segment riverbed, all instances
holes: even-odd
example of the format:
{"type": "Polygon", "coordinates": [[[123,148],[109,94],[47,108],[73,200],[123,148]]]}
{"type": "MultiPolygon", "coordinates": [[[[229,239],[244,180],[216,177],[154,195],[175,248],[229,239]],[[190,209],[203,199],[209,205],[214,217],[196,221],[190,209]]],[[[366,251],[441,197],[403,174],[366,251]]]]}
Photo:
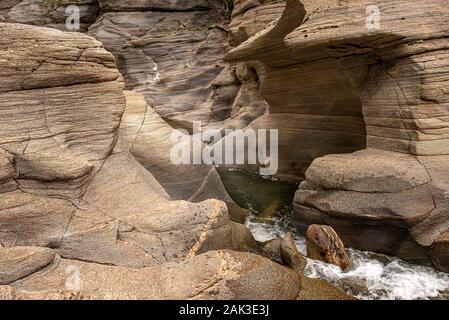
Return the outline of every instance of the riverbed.
{"type": "MultiPolygon", "coordinates": [[[[449,299],[449,274],[438,272],[432,268],[411,264],[397,258],[348,248],[348,252],[354,261],[354,267],[348,272],[342,272],[338,267],[318,261],[308,259],[308,264],[305,272],[308,277],[326,280],[350,294],[360,299],[375,300],[406,300],[449,299]]],[[[294,182],[281,181],[272,177],[262,177],[257,174],[234,169],[219,169],[224,184],[231,197],[242,207],[248,209],[252,212],[246,223],[256,240],[261,242],[284,236],[286,232],[290,232],[294,235],[297,247],[302,254],[306,255],[305,238],[290,224],[290,216],[293,210],[292,205],[294,194],[298,187],[298,183],[294,182]]]]}

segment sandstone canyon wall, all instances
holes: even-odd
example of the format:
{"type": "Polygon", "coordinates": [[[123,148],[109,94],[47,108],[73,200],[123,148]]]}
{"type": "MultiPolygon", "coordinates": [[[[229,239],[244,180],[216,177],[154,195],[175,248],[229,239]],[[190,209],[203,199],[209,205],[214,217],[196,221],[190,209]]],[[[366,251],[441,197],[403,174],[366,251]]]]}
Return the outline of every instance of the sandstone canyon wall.
{"type": "MultiPolygon", "coordinates": [[[[251,241],[245,234],[246,230],[230,221],[226,204],[217,200],[206,200],[196,204],[185,201],[173,201],[154,176],[135,160],[129,150],[131,146],[125,136],[119,137],[120,125],[127,102],[123,93],[123,85],[112,55],[104,49],[101,43],[86,35],[18,24],[2,23],[0,27],[2,58],[0,66],[1,87],[0,184],[0,297],[8,299],[240,299],[295,299],[299,292],[299,273],[251,253],[228,251],[222,249],[248,250],[241,241],[251,241]],[[77,288],[67,287],[67,270],[77,269],[82,280],[77,288]]],[[[167,124],[160,120],[159,127],[167,124]]]]}
{"type": "Polygon", "coordinates": [[[279,130],[279,177],[302,181],[294,202],[294,221],[301,230],[313,223],[332,225],[348,246],[394,255],[449,272],[449,146],[448,125],[449,23],[448,0],[406,1],[270,0],[236,0],[231,17],[224,17],[220,0],[175,1],[7,0],[0,2],[0,23],[0,47],[0,200],[0,293],[11,298],[240,298],[293,299],[301,295],[299,274],[254,254],[229,250],[251,251],[247,234],[231,220],[242,222],[246,215],[228,196],[213,166],[175,166],[169,162],[170,134],[173,128],[191,128],[193,121],[201,121],[205,128],[257,128],[279,130]],[[86,275],[86,282],[79,292],[65,291],[64,274],[68,266],[76,266],[86,275]],[[81,7],[81,33],[64,33],[65,9],[73,3],[81,7]],[[366,30],[366,6],[378,4],[382,16],[380,30],[366,30]],[[145,290],[127,284],[133,280],[148,284],[145,290]],[[110,274],[116,286],[108,287],[104,274],[110,274]]]}
{"type": "Polygon", "coordinates": [[[298,226],[303,228],[312,223],[331,224],[349,245],[362,249],[397,255],[412,261],[425,264],[432,262],[435,267],[447,271],[447,232],[449,227],[447,157],[449,142],[447,133],[448,92],[447,88],[448,48],[448,2],[443,0],[423,3],[419,1],[360,1],[356,3],[303,1],[288,1],[282,17],[269,27],[245,41],[226,55],[226,61],[250,63],[255,60],[264,66],[258,68],[259,91],[269,106],[269,113],[254,122],[252,126],[263,127],[273,125],[280,129],[280,136],[285,138],[291,161],[282,162],[294,176],[305,172],[305,180],[301,185],[295,198],[295,217],[298,226]],[[381,15],[379,31],[366,28],[366,7],[377,4],[381,15]]]}

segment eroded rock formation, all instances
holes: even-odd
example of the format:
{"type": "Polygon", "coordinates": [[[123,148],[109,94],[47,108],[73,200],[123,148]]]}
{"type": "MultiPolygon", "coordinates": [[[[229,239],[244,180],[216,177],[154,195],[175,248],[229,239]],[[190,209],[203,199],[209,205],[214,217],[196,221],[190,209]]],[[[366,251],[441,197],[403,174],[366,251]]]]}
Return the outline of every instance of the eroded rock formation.
{"type": "Polygon", "coordinates": [[[104,47],[114,55],[119,70],[125,78],[127,89],[133,90],[143,93],[146,100],[155,111],[174,126],[192,129],[192,121],[201,121],[203,126],[219,126],[230,115],[232,105],[238,91],[238,82],[234,76],[230,83],[219,74],[225,74],[223,58],[227,33],[225,25],[227,21],[222,0],[199,0],[189,1],[167,0],[118,1],[102,0],[5,0],[0,5],[0,19],[4,21],[50,27],[66,31],[78,31],[88,33],[103,43],[104,47]],[[66,23],[69,13],[65,10],[74,4],[79,8],[80,22],[80,30],[67,30],[66,23]]]}
{"type": "MultiPolygon", "coordinates": [[[[357,248],[395,255],[423,264],[444,260],[437,257],[442,255],[441,236],[449,228],[448,181],[447,169],[449,140],[447,134],[448,95],[447,86],[449,55],[447,1],[361,1],[346,3],[339,1],[305,1],[289,0],[282,17],[270,26],[247,40],[227,54],[226,60],[236,62],[248,62],[256,60],[263,65],[257,71],[260,87],[259,92],[269,105],[269,113],[254,122],[252,126],[280,128],[281,172],[292,176],[301,176],[305,171],[305,179],[295,197],[295,213],[298,226],[304,228],[313,223],[328,224],[334,227],[346,243],[357,248]],[[371,5],[377,5],[380,11],[380,27],[374,30],[367,25],[367,8],[371,5]]],[[[447,271],[447,265],[437,263],[436,267],[447,271]]]]}
{"type": "MultiPolygon", "coordinates": [[[[248,298],[258,296],[268,298],[296,298],[299,288],[299,275],[264,258],[245,253],[213,251],[219,249],[250,249],[251,241],[244,228],[230,222],[226,204],[218,200],[206,200],[198,203],[174,201],[149,171],[136,161],[129,151],[133,145],[125,134],[120,141],[119,129],[126,102],[121,81],[112,55],[103,49],[101,43],[85,35],[17,24],[0,24],[0,46],[2,53],[0,68],[1,87],[0,178],[0,258],[2,291],[13,298],[189,298],[248,298]],[[66,268],[72,264],[80,271],[81,288],[66,290],[66,268]],[[257,264],[264,270],[272,267],[272,289],[266,290],[265,280],[258,278],[257,264]],[[147,282],[146,290],[128,285],[132,279],[147,282]],[[239,283],[240,276],[246,277],[254,275],[256,284],[239,283]],[[168,282],[163,279],[170,277],[184,277],[182,281],[168,282]],[[285,281],[282,287],[290,286],[291,290],[282,291],[275,289],[285,281]],[[210,251],[197,260],[196,256],[210,251]],[[194,276],[195,271],[204,277],[194,276]]],[[[156,122],[156,128],[166,123],[156,122]]]]}
{"type": "Polygon", "coordinates": [[[280,177],[303,180],[294,200],[296,226],[305,231],[310,224],[330,224],[349,246],[393,255],[448,271],[449,190],[448,81],[449,56],[448,0],[407,1],[271,0],[236,0],[229,26],[224,24],[220,0],[176,1],[8,0],[0,2],[0,21],[14,22],[0,26],[0,298],[24,299],[37,298],[143,298],[149,299],[224,298],[237,299],[348,298],[325,283],[300,277],[304,264],[291,237],[272,241],[263,249],[291,268],[285,268],[257,255],[232,250],[253,251],[256,241],[241,224],[246,215],[228,196],[213,166],[173,166],[169,160],[173,127],[190,129],[193,121],[201,121],[205,127],[279,129],[280,177]],[[81,31],[92,36],[15,24],[22,23],[65,30],[66,8],[73,3],[81,7],[81,31]],[[67,267],[76,267],[85,279],[78,290],[67,290],[67,267]],[[366,21],[368,5],[378,5],[381,13],[380,29],[367,29],[366,21]],[[147,284],[144,289],[128,284],[128,280],[147,284]]]}

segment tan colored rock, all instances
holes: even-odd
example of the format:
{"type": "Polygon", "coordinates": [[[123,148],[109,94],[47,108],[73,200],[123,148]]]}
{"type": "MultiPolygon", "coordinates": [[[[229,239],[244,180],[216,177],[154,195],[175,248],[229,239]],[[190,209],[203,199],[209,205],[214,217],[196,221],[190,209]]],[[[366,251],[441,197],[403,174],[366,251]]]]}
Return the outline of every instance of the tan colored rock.
{"type": "Polygon", "coordinates": [[[320,279],[313,279],[305,277],[301,277],[301,289],[299,295],[297,299],[300,300],[341,300],[343,301],[358,300],[354,297],[349,295],[341,290],[337,288],[325,281],[320,279]]]}
{"type": "Polygon", "coordinates": [[[236,0],[234,10],[232,14],[232,20],[229,27],[230,31],[229,40],[231,46],[236,47],[259,32],[265,29],[267,25],[280,17],[285,7],[285,1],[283,0],[236,0]]]}
{"type": "MultiPolygon", "coordinates": [[[[251,123],[252,128],[279,128],[279,175],[291,178],[305,178],[295,198],[295,221],[297,226],[304,230],[311,224],[331,224],[348,245],[360,249],[396,255],[413,262],[429,265],[430,247],[449,227],[447,218],[449,181],[446,173],[448,149],[447,129],[448,93],[444,88],[449,61],[448,16],[443,8],[447,7],[447,0],[433,0],[428,3],[417,1],[359,1],[355,2],[329,1],[287,0],[284,12],[279,19],[247,37],[243,36],[244,32],[234,31],[237,46],[226,54],[225,59],[231,63],[250,63],[257,59],[262,66],[257,67],[258,92],[268,105],[268,112],[251,123]],[[368,5],[378,5],[381,11],[380,29],[366,27],[368,5]],[[398,6],[405,10],[397,11],[398,6]]],[[[264,5],[249,1],[240,1],[236,12],[249,12],[264,5]]]]}
{"type": "Polygon", "coordinates": [[[53,262],[55,255],[53,251],[45,248],[31,247],[22,247],[4,248],[0,246],[0,285],[6,285],[30,275],[46,267],[53,262]]]}
{"type": "Polygon", "coordinates": [[[330,226],[316,225],[311,225],[308,229],[306,235],[307,255],[310,259],[317,260],[333,264],[340,267],[344,271],[351,267],[352,263],[351,259],[347,253],[343,243],[335,231],[330,226]]]}
{"type": "Polygon", "coordinates": [[[261,254],[262,254],[274,261],[280,263],[284,262],[282,260],[280,249],[282,239],[278,238],[277,238],[261,243],[260,244],[261,250],[261,254]]]}
{"type": "Polygon", "coordinates": [[[236,85],[214,86],[214,81],[224,69],[222,58],[224,54],[224,42],[227,35],[222,26],[222,18],[218,10],[222,7],[220,1],[200,1],[142,1],[138,2],[102,1],[103,15],[89,29],[89,33],[104,44],[105,48],[115,56],[118,68],[124,76],[127,88],[143,93],[147,101],[158,114],[173,123],[179,123],[191,128],[193,121],[201,121],[204,126],[220,122],[229,115],[232,103],[237,93],[236,85]]]}
{"type": "Polygon", "coordinates": [[[210,198],[222,200],[227,204],[232,220],[241,223],[245,222],[248,212],[240,208],[228,195],[214,166],[189,164],[173,164],[170,157],[172,149],[177,142],[170,138],[174,131],[146,102],[141,94],[129,91],[125,91],[127,106],[121,123],[120,132],[123,147],[128,148],[138,161],[154,175],[173,200],[188,200],[194,202],[200,202],[210,198]]]}
{"type": "Polygon", "coordinates": [[[14,157],[2,149],[0,149],[0,193],[9,192],[14,190],[17,188],[17,184],[15,183],[14,178],[16,178],[17,174],[13,165],[14,157]]]}
{"type": "Polygon", "coordinates": [[[181,11],[187,11],[202,10],[216,8],[221,7],[221,4],[219,0],[195,0],[187,2],[180,0],[111,0],[99,0],[100,5],[102,10],[107,12],[110,11],[116,11],[123,12],[129,10],[129,11],[150,10],[181,11]]]}
{"type": "MultiPolygon", "coordinates": [[[[181,261],[207,250],[232,248],[233,241],[230,221],[226,205],[218,200],[198,199],[199,204],[183,201],[174,202],[154,176],[135,160],[124,143],[119,142],[119,126],[125,105],[125,99],[113,56],[104,50],[99,42],[85,35],[16,24],[0,24],[0,42],[7,51],[5,60],[0,60],[0,76],[4,78],[0,92],[0,144],[1,148],[0,241],[7,246],[35,246],[50,247],[63,257],[105,264],[138,268],[170,261],[181,261]],[[4,180],[9,184],[6,189],[4,180]]],[[[161,135],[154,140],[160,142],[161,135]]]]}
{"type": "Polygon", "coordinates": [[[415,158],[405,154],[388,152],[378,149],[368,149],[347,155],[331,155],[316,159],[306,172],[306,178],[308,185],[323,189],[342,190],[369,193],[397,193],[406,190],[415,188],[430,183],[431,180],[424,166],[415,158]]]}
{"type": "Polygon", "coordinates": [[[257,247],[257,243],[252,234],[245,225],[235,222],[231,222],[232,242],[232,246],[234,250],[250,252],[255,252],[257,247]]]}
{"type": "MultiPolygon", "coordinates": [[[[101,43],[85,35],[22,25],[0,23],[0,47],[5,48],[0,61],[0,194],[0,239],[2,252],[13,253],[14,266],[8,258],[2,273],[8,285],[0,287],[0,297],[8,299],[295,299],[299,290],[299,275],[291,270],[254,254],[216,250],[229,249],[247,250],[254,242],[247,229],[231,222],[225,202],[206,198],[223,196],[222,200],[227,201],[215,169],[205,166],[199,175],[191,172],[182,176],[166,167],[169,126],[137,97],[136,112],[126,112],[122,122],[125,100],[122,90],[123,80],[116,68],[114,57],[104,49],[101,43]],[[73,288],[72,271],[80,271],[80,289],[73,288]],[[119,135],[119,128],[121,123],[128,123],[127,129],[119,135]],[[173,175],[159,182],[157,176],[165,173],[173,175]],[[28,246],[48,247],[54,250],[32,248],[28,246]],[[197,203],[173,200],[188,199],[197,203]]],[[[223,67],[216,67],[222,48],[216,45],[225,34],[220,26],[197,30],[188,24],[166,39],[180,42],[180,64],[171,69],[170,61],[158,61],[158,54],[167,50],[154,46],[155,37],[139,23],[151,16],[154,20],[164,14],[141,13],[129,15],[134,23],[129,34],[116,36],[109,28],[110,22],[126,29],[130,25],[121,20],[129,16],[123,13],[112,12],[100,18],[98,31],[120,62],[122,48],[129,71],[124,78],[136,78],[136,88],[141,85],[149,92],[163,92],[161,83],[157,86],[142,84],[137,66],[148,54],[158,65],[163,64],[168,74],[163,80],[181,91],[182,101],[198,102],[206,96],[206,102],[196,109],[185,119],[169,116],[180,123],[209,116],[204,110],[211,110],[218,119],[209,119],[209,123],[223,120],[228,100],[235,93],[236,83],[231,83],[233,71],[214,80],[223,67]],[[195,71],[193,82],[208,90],[195,92],[174,80],[183,75],[184,62],[195,71]],[[186,60],[187,45],[192,39],[196,41],[198,52],[186,60]],[[209,96],[211,92],[221,97],[214,100],[209,96]]],[[[174,13],[154,31],[173,32],[173,23],[186,17],[200,23],[213,20],[203,11],[174,13]]],[[[14,10],[20,17],[28,4],[24,2],[14,10]]],[[[238,73],[250,82],[251,71],[238,73]]],[[[168,96],[155,96],[165,105],[168,96]]],[[[168,4],[176,7],[180,4],[170,0],[168,4]]]]}
{"type": "Polygon", "coordinates": [[[292,233],[288,232],[281,241],[280,246],[280,254],[282,258],[283,264],[302,274],[306,268],[307,264],[306,258],[299,253],[297,248],[292,233]]]}
{"type": "Polygon", "coordinates": [[[57,258],[51,266],[25,279],[12,283],[11,286],[20,299],[47,298],[54,299],[54,296],[60,296],[66,291],[70,291],[64,296],[74,296],[83,299],[169,299],[173,300],[198,299],[265,299],[269,300],[284,299],[294,299],[299,293],[299,277],[296,273],[269,260],[249,253],[240,253],[229,251],[212,251],[187,261],[178,263],[168,263],[155,267],[139,269],[129,269],[121,267],[115,267],[57,258]],[[71,277],[80,275],[73,283],[71,277]],[[74,274],[70,273],[71,270],[76,270],[74,274]]]}

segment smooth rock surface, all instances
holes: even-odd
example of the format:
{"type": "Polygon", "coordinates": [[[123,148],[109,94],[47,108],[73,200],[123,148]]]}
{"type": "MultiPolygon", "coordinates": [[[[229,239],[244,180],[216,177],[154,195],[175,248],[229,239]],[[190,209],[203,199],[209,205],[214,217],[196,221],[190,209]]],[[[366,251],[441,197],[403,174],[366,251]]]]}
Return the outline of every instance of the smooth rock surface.
{"type": "Polygon", "coordinates": [[[169,263],[156,267],[137,269],[129,269],[121,267],[115,267],[57,258],[53,264],[25,279],[12,283],[10,291],[13,299],[47,299],[56,296],[90,300],[95,299],[169,299],[176,300],[233,299],[237,300],[260,299],[266,300],[293,299],[299,294],[299,277],[296,273],[269,260],[249,253],[240,253],[229,251],[212,251],[184,262],[174,263],[169,263]],[[71,275],[67,270],[75,270],[79,280],[72,282],[71,275]]]}
{"type": "Polygon", "coordinates": [[[0,285],[6,285],[30,275],[44,268],[54,261],[55,254],[52,250],[44,248],[32,247],[22,247],[4,248],[0,246],[0,285]]]}
{"type": "Polygon", "coordinates": [[[8,60],[1,60],[0,73],[4,80],[0,89],[2,126],[0,134],[2,185],[0,197],[0,240],[7,246],[35,246],[50,247],[63,257],[105,264],[138,268],[170,261],[180,261],[209,250],[232,248],[232,232],[227,207],[222,201],[201,199],[198,204],[184,201],[173,202],[168,194],[152,174],[139,164],[119,139],[119,127],[125,104],[122,86],[112,55],[105,51],[99,42],[85,35],[16,24],[0,24],[1,44],[7,50],[8,60]],[[4,181],[10,182],[13,190],[4,188],[4,181]],[[23,66],[18,71],[16,65],[23,66]]]}

